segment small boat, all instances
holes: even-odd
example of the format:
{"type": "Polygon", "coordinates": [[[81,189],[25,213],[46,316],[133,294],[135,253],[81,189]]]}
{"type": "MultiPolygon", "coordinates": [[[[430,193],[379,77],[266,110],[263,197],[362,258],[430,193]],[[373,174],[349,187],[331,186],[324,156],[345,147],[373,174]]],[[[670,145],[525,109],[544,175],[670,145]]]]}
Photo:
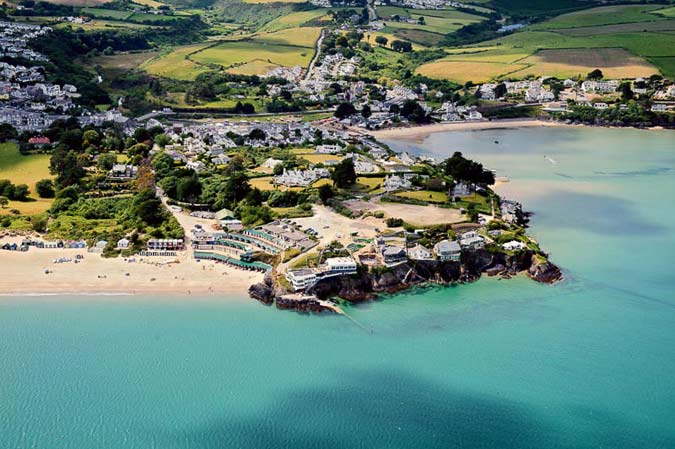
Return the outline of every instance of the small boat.
{"type": "Polygon", "coordinates": [[[500,182],[505,183],[510,182],[510,178],[509,180],[508,176],[502,176],[495,178],[496,183],[497,182],[500,182]]]}
{"type": "Polygon", "coordinates": [[[497,140],[494,141],[495,144],[499,144],[499,141],[497,140]]]}

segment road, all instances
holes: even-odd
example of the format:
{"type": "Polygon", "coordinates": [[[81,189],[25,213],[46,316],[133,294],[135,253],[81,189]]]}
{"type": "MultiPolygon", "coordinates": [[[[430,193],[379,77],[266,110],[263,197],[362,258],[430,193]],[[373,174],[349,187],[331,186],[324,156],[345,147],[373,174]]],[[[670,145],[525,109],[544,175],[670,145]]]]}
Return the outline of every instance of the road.
{"type": "Polygon", "coordinates": [[[322,43],[327,33],[327,29],[322,29],[320,36],[316,43],[315,53],[308,67],[307,71],[305,75],[305,80],[309,80],[313,71],[315,64],[320,56],[322,43]]]}

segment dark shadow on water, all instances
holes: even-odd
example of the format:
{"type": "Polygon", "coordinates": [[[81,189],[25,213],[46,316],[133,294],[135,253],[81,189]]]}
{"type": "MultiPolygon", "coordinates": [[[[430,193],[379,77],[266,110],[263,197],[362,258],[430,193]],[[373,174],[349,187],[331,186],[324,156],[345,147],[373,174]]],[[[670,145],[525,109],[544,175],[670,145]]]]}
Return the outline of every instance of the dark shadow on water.
{"type": "Polygon", "coordinates": [[[506,449],[511,448],[600,448],[675,447],[675,438],[672,434],[658,435],[634,428],[610,413],[580,407],[561,410],[563,423],[553,423],[538,414],[538,410],[499,398],[443,388],[410,375],[392,371],[364,371],[355,373],[350,371],[342,374],[335,386],[330,389],[310,386],[278,398],[255,416],[236,416],[236,410],[204,426],[185,430],[169,431],[146,429],[161,448],[220,449],[230,448],[251,449],[286,448],[300,449],[367,448],[407,449],[490,448],[506,449]],[[575,424],[583,425],[583,429],[575,429],[575,424]]]}

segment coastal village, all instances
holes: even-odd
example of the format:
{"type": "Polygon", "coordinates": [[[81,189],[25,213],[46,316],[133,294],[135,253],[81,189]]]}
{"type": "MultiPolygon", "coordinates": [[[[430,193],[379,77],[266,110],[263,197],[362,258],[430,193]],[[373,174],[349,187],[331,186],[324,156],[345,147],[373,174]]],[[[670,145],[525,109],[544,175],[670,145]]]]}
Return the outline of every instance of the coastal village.
{"type": "MultiPolygon", "coordinates": [[[[381,21],[371,13],[366,21],[359,16],[340,19],[339,26],[322,30],[317,52],[308,67],[278,67],[249,80],[262,98],[320,105],[323,116],[312,121],[292,112],[256,114],[240,101],[235,112],[222,118],[193,116],[178,108],[165,107],[140,115],[129,115],[123,95],[115,106],[102,110],[82,106],[83,95],[74,84],[54,82],[44,65],[53,62],[32,47],[34,42],[54,32],[49,26],[0,21],[0,37],[6,62],[0,62],[0,121],[25,155],[50,154],[51,193],[41,197],[52,205],[37,219],[22,220],[20,206],[31,186],[8,186],[1,192],[14,211],[6,219],[2,250],[21,253],[69,251],[67,256],[54,256],[53,264],[88,264],[93,257],[166,267],[189,266],[212,270],[217,266],[249,273],[250,295],[262,302],[296,310],[340,310],[333,298],[363,300],[381,293],[428,283],[444,284],[476,280],[482,273],[507,278],[523,271],[541,282],[556,282],[562,275],[536,241],[526,234],[527,215],[519,203],[501,197],[493,189],[495,184],[508,181],[508,173],[497,173],[456,153],[443,160],[393,150],[370,135],[372,131],[429,124],[476,123],[515,117],[575,123],[603,111],[670,116],[675,108],[675,84],[663,76],[608,80],[600,70],[566,79],[544,76],[457,85],[440,82],[394,83],[354,78],[366,68],[366,61],[356,49],[365,49],[364,34],[381,28],[381,21]],[[138,223],[118,209],[114,214],[97,210],[118,201],[149,216],[138,223]],[[64,226],[65,217],[83,216],[111,222],[107,225],[64,226]]],[[[237,78],[225,82],[232,98],[246,100],[252,86],[237,78]]],[[[408,2],[406,7],[431,9],[447,7],[446,2],[408,2]]],[[[55,277],[59,269],[42,265],[43,275],[55,277]]],[[[413,51],[401,43],[400,52],[413,51]]]]}

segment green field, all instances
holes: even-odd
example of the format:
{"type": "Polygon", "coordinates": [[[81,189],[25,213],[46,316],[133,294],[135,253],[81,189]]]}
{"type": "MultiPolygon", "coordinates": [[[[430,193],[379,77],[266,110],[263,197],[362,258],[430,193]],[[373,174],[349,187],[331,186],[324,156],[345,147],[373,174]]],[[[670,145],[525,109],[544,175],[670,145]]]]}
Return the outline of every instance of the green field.
{"type": "Polygon", "coordinates": [[[577,37],[583,37],[597,35],[655,31],[675,31],[675,20],[661,20],[663,21],[645,22],[638,22],[622,24],[607,25],[603,25],[588,27],[571,28],[563,29],[556,29],[555,32],[560,33],[566,36],[577,37]]]}
{"type": "Polygon", "coordinates": [[[675,18],[675,7],[668,7],[670,8],[661,9],[654,11],[653,10],[653,14],[657,14],[666,17],[671,18],[675,18]]]}
{"type": "Polygon", "coordinates": [[[155,57],[150,60],[143,63],[140,67],[149,73],[163,77],[181,80],[193,80],[200,74],[208,71],[208,68],[199,65],[188,59],[188,55],[207,47],[212,44],[194,44],[196,45],[179,46],[166,53],[155,57]]]}
{"type": "Polygon", "coordinates": [[[266,24],[261,30],[264,32],[272,32],[290,28],[296,28],[300,27],[307,22],[322,18],[327,15],[328,9],[317,9],[315,10],[295,12],[278,18],[266,24]]]}
{"type": "Polygon", "coordinates": [[[446,192],[442,192],[425,190],[421,190],[417,191],[410,191],[395,193],[394,195],[396,196],[413,199],[424,201],[432,203],[444,203],[448,201],[448,196],[446,192]]]}
{"type": "Polygon", "coordinates": [[[104,19],[123,20],[127,19],[134,14],[132,11],[124,11],[116,10],[101,8],[82,8],[82,14],[91,17],[104,19]]]}
{"type": "Polygon", "coordinates": [[[180,20],[186,16],[180,15],[166,15],[143,13],[134,13],[126,20],[131,20],[137,22],[146,22],[165,21],[180,20]]]}
{"type": "Polygon", "coordinates": [[[71,28],[75,30],[80,29],[84,31],[118,30],[133,30],[153,28],[152,26],[143,24],[120,21],[115,20],[95,19],[83,24],[76,24],[68,22],[62,22],[55,25],[54,28],[71,28]]]}
{"type": "Polygon", "coordinates": [[[663,18],[656,15],[652,12],[663,7],[659,5],[622,5],[620,6],[607,6],[578,11],[562,15],[542,23],[534,25],[530,28],[539,30],[550,29],[583,27],[614,24],[642,22],[659,20],[663,18]]]}
{"type": "Polygon", "coordinates": [[[268,44],[314,48],[315,45],[321,33],[321,28],[317,27],[303,27],[305,28],[290,29],[286,29],[270,33],[263,33],[253,38],[253,41],[265,44],[268,44]]]}
{"type": "MultiPolygon", "coordinates": [[[[460,49],[453,49],[447,57],[421,66],[417,72],[427,76],[463,82],[469,81],[480,82],[494,78],[521,77],[528,75],[546,75],[563,77],[587,73],[589,68],[600,67],[607,76],[622,78],[645,76],[656,71],[655,66],[666,76],[673,76],[672,65],[669,59],[675,51],[675,35],[662,32],[622,32],[606,33],[603,27],[600,33],[592,35],[569,35],[575,30],[567,29],[562,32],[528,30],[460,49]]],[[[671,21],[663,21],[668,27],[671,21]]],[[[651,26],[655,22],[643,22],[651,26]]],[[[591,28],[582,28],[576,30],[587,30],[591,28]]]]}
{"type": "Polygon", "coordinates": [[[382,31],[388,34],[395,36],[395,39],[410,41],[412,43],[421,45],[427,47],[438,46],[443,39],[443,35],[441,34],[414,28],[404,28],[391,26],[387,26],[382,31]]]}
{"type": "Polygon", "coordinates": [[[14,184],[27,184],[31,192],[29,197],[32,201],[22,202],[11,201],[7,208],[0,210],[0,213],[9,213],[9,209],[18,209],[24,214],[30,215],[43,212],[50,207],[52,200],[38,198],[35,193],[35,183],[42,179],[53,177],[49,172],[49,161],[50,157],[48,154],[24,156],[20,154],[16,145],[12,143],[0,143],[0,179],[8,179],[14,184]]]}
{"type": "Polygon", "coordinates": [[[307,66],[313,54],[313,49],[283,45],[272,45],[251,41],[236,41],[232,42],[225,42],[205,49],[189,56],[193,61],[203,64],[220,66],[234,73],[255,74],[263,74],[272,69],[279,66],[291,67],[296,66],[307,66]]]}

